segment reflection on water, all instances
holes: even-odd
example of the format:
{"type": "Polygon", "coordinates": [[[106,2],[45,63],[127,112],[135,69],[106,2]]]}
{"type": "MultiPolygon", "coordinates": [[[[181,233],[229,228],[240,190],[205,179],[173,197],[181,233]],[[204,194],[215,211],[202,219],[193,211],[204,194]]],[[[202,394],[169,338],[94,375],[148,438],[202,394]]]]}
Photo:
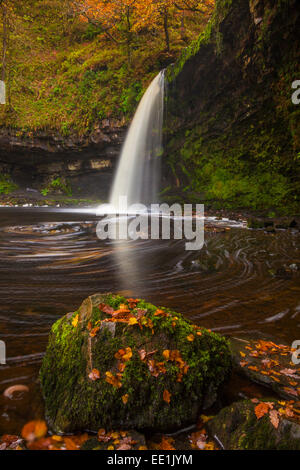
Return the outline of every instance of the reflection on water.
{"type": "Polygon", "coordinates": [[[29,385],[30,391],[13,400],[0,396],[0,433],[18,431],[25,420],[41,413],[40,406],[41,400],[33,398],[38,389],[35,383],[51,324],[62,315],[77,308],[84,298],[96,292],[119,292],[135,297],[142,297],[156,304],[176,309],[196,323],[228,335],[254,331],[263,334],[270,334],[277,340],[290,343],[299,337],[300,313],[300,294],[299,271],[300,264],[299,233],[291,231],[283,231],[275,234],[232,227],[228,230],[217,232],[208,231],[205,235],[205,247],[200,251],[184,251],[184,240],[100,241],[95,234],[96,220],[91,211],[85,214],[65,212],[18,210],[0,210],[0,340],[5,341],[7,349],[7,365],[0,365],[0,393],[10,385],[21,383],[29,385]]]}

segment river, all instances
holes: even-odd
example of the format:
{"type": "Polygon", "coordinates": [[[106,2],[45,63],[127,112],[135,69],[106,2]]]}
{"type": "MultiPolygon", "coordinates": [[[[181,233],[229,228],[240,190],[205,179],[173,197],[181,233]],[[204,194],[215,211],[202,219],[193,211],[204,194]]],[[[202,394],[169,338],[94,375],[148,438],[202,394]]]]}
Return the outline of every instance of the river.
{"type": "Polygon", "coordinates": [[[205,234],[205,245],[201,251],[185,251],[183,240],[142,240],[125,242],[121,245],[114,241],[100,241],[95,234],[96,218],[93,211],[19,208],[0,208],[0,340],[5,341],[7,350],[7,365],[0,365],[0,433],[18,433],[22,425],[29,419],[42,416],[42,403],[37,382],[38,372],[47,343],[47,339],[51,325],[63,314],[75,310],[88,295],[98,292],[118,292],[135,298],[144,298],[157,305],[174,308],[196,323],[223,334],[237,336],[245,332],[268,336],[289,344],[299,338],[300,312],[300,285],[299,281],[300,251],[300,233],[292,230],[284,230],[273,233],[247,229],[236,224],[230,224],[227,230],[222,228],[227,222],[219,223],[219,230],[209,229],[205,234]],[[2,393],[8,386],[21,383],[29,386],[29,393],[18,396],[13,400],[3,397],[2,393]]]}

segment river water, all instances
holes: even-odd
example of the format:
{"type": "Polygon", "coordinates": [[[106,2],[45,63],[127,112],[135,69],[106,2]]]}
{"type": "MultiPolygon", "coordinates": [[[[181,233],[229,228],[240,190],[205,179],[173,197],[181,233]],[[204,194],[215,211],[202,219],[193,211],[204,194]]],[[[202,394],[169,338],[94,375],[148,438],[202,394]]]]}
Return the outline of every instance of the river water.
{"type": "Polygon", "coordinates": [[[230,229],[209,229],[205,234],[205,245],[201,251],[185,251],[183,240],[146,240],[130,241],[122,244],[112,241],[100,241],[95,234],[96,219],[92,211],[18,208],[0,208],[0,340],[5,341],[7,350],[7,365],[0,365],[0,433],[19,433],[21,427],[27,420],[42,416],[42,403],[37,382],[38,372],[47,343],[47,339],[51,325],[63,314],[75,310],[88,295],[98,292],[117,292],[133,297],[144,298],[157,305],[174,308],[196,323],[223,334],[237,336],[245,332],[271,336],[277,341],[290,343],[296,339],[300,339],[300,284],[299,279],[300,257],[300,233],[292,230],[279,231],[275,234],[256,230],[250,230],[231,223],[230,229]],[[29,393],[18,395],[13,399],[5,398],[2,393],[8,386],[21,383],[29,386],[29,393]]]}

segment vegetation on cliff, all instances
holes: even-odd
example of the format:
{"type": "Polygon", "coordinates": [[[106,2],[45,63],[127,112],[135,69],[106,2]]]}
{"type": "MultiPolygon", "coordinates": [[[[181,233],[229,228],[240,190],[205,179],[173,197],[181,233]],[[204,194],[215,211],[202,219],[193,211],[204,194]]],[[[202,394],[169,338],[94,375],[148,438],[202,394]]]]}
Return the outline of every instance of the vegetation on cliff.
{"type": "Polygon", "coordinates": [[[175,7],[173,1],[147,2],[118,1],[32,0],[2,0],[0,35],[3,41],[2,77],[7,83],[7,105],[0,108],[0,125],[11,127],[22,133],[30,134],[42,130],[54,130],[66,135],[73,133],[82,135],[90,132],[104,119],[117,119],[124,122],[131,117],[144,90],[158,71],[177,58],[181,51],[205,26],[212,10],[213,0],[185,1],[178,0],[175,7]],[[167,14],[167,24],[163,21],[167,14]]]}
{"type": "Polygon", "coordinates": [[[167,132],[167,162],[171,183],[163,195],[173,199],[203,202],[216,208],[250,208],[270,214],[277,213],[296,213],[299,209],[300,190],[299,184],[300,144],[299,124],[300,114],[299,106],[292,103],[292,83],[299,77],[298,44],[295,38],[299,29],[299,13],[295,0],[280,1],[272,0],[267,2],[240,0],[234,2],[218,0],[213,17],[203,33],[184,51],[176,64],[168,69],[169,97],[167,132]]]}

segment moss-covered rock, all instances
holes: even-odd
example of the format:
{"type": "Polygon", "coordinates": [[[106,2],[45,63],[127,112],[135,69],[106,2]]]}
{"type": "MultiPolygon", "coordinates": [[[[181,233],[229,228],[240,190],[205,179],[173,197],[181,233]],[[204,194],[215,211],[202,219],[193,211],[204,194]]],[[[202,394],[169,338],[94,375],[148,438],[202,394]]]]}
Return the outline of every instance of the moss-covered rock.
{"type": "Polygon", "coordinates": [[[55,432],[72,432],[84,429],[94,430],[115,428],[169,430],[194,422],[200,410],[210,405],[215,401],[219,389],[231,371],[231,359],[227,342],[223,337],[189,323],[180,314],[159,308],[142,300],[134,300],[111,294],[97,294],[87,298],[76,312],[65,315],[53,325],[47,350],[40,373],[40,379],[45,400],[47,417],[55,432]]]}
{"type": "MultiPolygon", "coordinates": [[[[226,450],[300,450],[300,424],[291,418],[283,417],[279,413],[277,414],[279,421],[277,428],[272,424],[269,411],[258,419],[255,413],[255,408],[258,404],[248,400],[244,400],[233,404],[225,408],[214,418],[206,424],[211,435],[221,443],[226,450]]],[[[268,401],[271,410],[276,411],[282,405],[275,401],[271,402],[268,401]]]]}

